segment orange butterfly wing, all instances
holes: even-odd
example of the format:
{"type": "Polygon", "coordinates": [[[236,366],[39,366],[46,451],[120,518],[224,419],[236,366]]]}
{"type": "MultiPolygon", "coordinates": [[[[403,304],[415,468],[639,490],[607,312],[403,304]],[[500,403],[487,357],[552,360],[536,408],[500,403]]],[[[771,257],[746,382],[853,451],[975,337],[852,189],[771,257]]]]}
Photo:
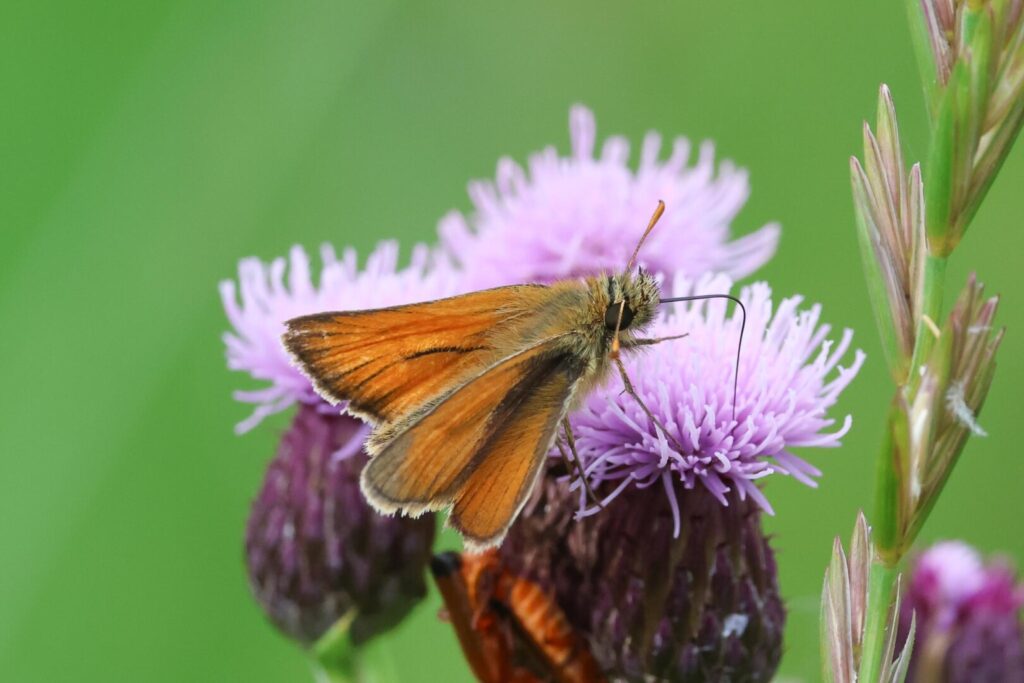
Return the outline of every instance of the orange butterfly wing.
{"type": "Polygon", "coordinates": [[[379,422],[393,422],[453,386],[458,386],[497,360],[490,340],[495,332],[513,323],[531,308],[542,286],[523,285],[493,289],[435,301],[366,311],[322,313],[295,318],[287,322],[284,342],[321,395],[333,403],[348,401],[349,411],[379,422]]]}
{"type": "Polygon", "coordinates": [[[469,548],[490,546],[499,543],[531,492],[545,458],[550,449],[559,423],[566,414],[573,388],[581,374],[570,357],[555,358],[554,365],[540,376],[524,382],[518,389],[523,398],[508,417],[502,416],[499,428],[488,442],[474,457],[475,466],[465,479],[457,495],[448,523],[463,535],[469,548]]]}
{"type": "Polygon", "coordinates": [[[396,435],[380,434],[379,451],[363,470],[361,481],[364,494],[375,507],[389,513],[400,509],[413,515],[455,504],[449,523],[464,535],[469,544],[481,547],[498,543],[529,494],[582,370],[573,356],[561,348],[556,337],[526,349],[502,361],[410,418],[410,426],[396,435]]]}

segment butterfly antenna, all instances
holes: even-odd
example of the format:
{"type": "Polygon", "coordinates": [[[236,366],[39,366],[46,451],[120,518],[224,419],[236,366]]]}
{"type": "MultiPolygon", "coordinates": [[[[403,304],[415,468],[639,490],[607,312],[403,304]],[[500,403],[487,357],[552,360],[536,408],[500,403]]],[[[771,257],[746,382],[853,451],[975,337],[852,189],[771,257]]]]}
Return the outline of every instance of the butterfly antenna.
{"type": "MultiPolygon", "coordinates": [[[[658,200],[658,204],[650,219],[647,227],[637,244],[626,266],[625,272],[629,273],[635,265],[639,252],[645,241],[665,211],[665,205],[662,200],[658,200]]],[[[618,302],[619,306],[619,310],[611,350],[611,354],[613,358],[617,358],[620,350],[620,341],[619,336],[625,305],[625,298],[618,302]]]]}
{"type": "Polygon", "coordinates": [[[744,304],[737,297],[726,294],[710,294],[706,295],[693,295],[689,296],[665,298],[659,299],[659,304],[716,299],[726,299],[735,303],[741,311],[742,315],[740,337],[737,346],[735,367],[734,368],[732,410],[732,419],[735,424],[736,418],[736,406],[738,390],[738,379],[740,358],[741,354],[743,337],[745,330],[747,316],[744,304]]]}
{"type": "Polygon", "coordinates": [[[646,229],[636,246],[628,262],[625,270],[629,273],[635,265],[639,252],[645,241],[665,211],[665,205],[662,200],[658,200],[658,204],[650,219],[646,229]]]}

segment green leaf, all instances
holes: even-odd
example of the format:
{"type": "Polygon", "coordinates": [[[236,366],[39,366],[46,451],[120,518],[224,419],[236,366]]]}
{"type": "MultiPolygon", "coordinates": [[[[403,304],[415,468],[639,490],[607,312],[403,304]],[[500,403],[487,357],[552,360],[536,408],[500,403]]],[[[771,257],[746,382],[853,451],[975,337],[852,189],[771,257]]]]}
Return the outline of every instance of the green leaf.
{"type": "Polygon", "coordinates": [[[822,614],[828,647],[823,649],[827,656],[825,666],[829,668],[831,673],[828,679],[837,683],[856,683],[856,663],[853,643],[850,584],[847,560],[840,540],[837,536],[834,541],[832,557],[826,573],[822,599],[822,614]]]}
{"type": "Polygon", "coordinates": [[[885,637],[885,646],[882,660],[884,664],[880,680],[886,683],[902,683],[905,678],[913,643],[914,625],[914,617],[912,616],[910,632],[902,650],[897,657],[896,652],[896,644],[899,632],[900,614],[900,609],[902,598],[902,576],[898,576],[894,584],[892,601],[890,606],[889,621],[885,637]]]}
{"type": "Polygon", "coordinates": [[[350,629],[358,611],[353,607],[329,629],[310,649],[314,662],[314,668],[318,682],[329,683],[353,683],[365,681],[361,673],[359,650],[352,642],[349,636],[350,629]]]}
{"type": "Polygon", "coordinates": [[[902,515],[900,507],[908,471],[909,435],[906,412],[901,395],[897,394],[890,407],[888,425],[876,465],[876,476],[875,527],[873,531],[876,547],[881,555],[886,558],[897,557],[901,546],[902,515]]]}
{"type": "Polygon", "coordinates": [[[979,137],[991,91],[991,76],[993,72],[993,29],[991,16],[986,10],[968,11],[967,13],[973,27],[969,39],[969,54],[971,89],[971,100],[976,110],[975,114],[976,132],[979,137]]]}
{"type": "Polygon", "coordinates": [[[991,93],[986,111],[985,136],[981,139],[976,156],[972,181],[960,219],[967,224],[973,218],[1013,145],[1024,121],[1024,22],[1020,22],[1015,52],[1003,56],[1003,63],[991,85],[991,93]]]}
{"type": "Polygon", "coordinates": [[[821,671],[821,678],[824,683],[835,683],[835,677],[833,673],[832,642],[831,636],[832,632],[830,618],[831,608],[829,596],[829,588],[830,580],[828,568],[826,571],[823,584],[819,613],[819,644],[821,671]]]}
{"type": "Polygon", "coordinates": [[[892,667],[892,671],[890,679],[891,683],[904,683],[908,672],[909,665],[912,655],[916,631],[916,613],[912,617],[906,641],[901,652],[894,661],[892,667]]]}
{"type": "Polygon", "coordinates": [[[863,512],[859,510],[850,544],[850,550],[848,559],[851,601],[851,614],[852,630],[855,652],[860,652],[863,641],[867,608],[868,587],[872,563],[874,558],[873,548],[871,544],[869,527],[863,512]]]}
{"type": "Polygon", "coordinates": [[[991,95],[991,81],[993,48],[992,43],[993,30],[990,13],[982,9],[968,10],[964,13],[964,38],[967,43],[965,52],[961,57],[967,64],[967,81],[958,84],[956,133],[955,166],[951,202],[953,214],[950,218],[950,237],[953,245],[959,242],[966,230],[973,213],[963,212],[968,206],[976,169],[975,164],[979,142],[984,132],[984,126],[991,95]]]}
{"type": "Polygon", "coordinates": [[[911,34],[911,40],[914,50],[930,119],[934,124],[936,107],[941,91],[938,69],[931,46],[928,27],[921,0],[905,0],[911,34]]]}
{"type": "Polygon", "coordinates": [[[963,64],[957,64],[939,104],[929,146],[929,154],[924,176],[925,184],[925,214],[930,253],[939,256],[947,256],[951,248],[948,244],[948,234],[953,192],[957,121],[958,117],[957,104],[958,100],[957,93],[966,89],[968,75],[963,64]]]}
{"type": "Polygon", "coordinates": [[[881,681],[881,674],[888,669],[888,664],[885,660],[892,607],[893,588],[898,581],[899,575],[895,567],[883,562],[876,562],[872,564],[868,594],[868,605],[867,624],[864,636],[864,646],[857,681],[881,681]]]}
{"type": "Polygon", "coordinates": [[[947,258],[927,253],[923,264],[922,277],[915,301],[918,313],[917,329],[915,335],[915,344],[911,364],[911,370],[907,384],[913,389],[919,384],[921,375],[918,371],[928,358],[935,338],[930,325],[925,322],[925,316],[936,325],[941,318],[944,289],[944,279],[947,262],[947,258]]]}

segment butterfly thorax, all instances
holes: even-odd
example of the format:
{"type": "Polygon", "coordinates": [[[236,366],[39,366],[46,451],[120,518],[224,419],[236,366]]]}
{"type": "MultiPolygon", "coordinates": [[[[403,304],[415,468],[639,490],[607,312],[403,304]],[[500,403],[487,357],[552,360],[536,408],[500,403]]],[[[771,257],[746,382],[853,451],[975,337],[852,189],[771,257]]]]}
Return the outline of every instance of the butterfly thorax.
{"type": "MultiPolygon", "coordinates": [[[[576,393],[580,395],[587,393],[591,387],[601,383],[608,374],[610,356],[620,305],[624,301],[619,332],[620,344],[627,350],[654,318],[659,295],[658,285],[649,274],[641,272],[637,275],[625,274],[592,276],[582,280],[567,280],[536,288],[536,308],[518,324],[513,323],[514,332],[511,336],[519,346],[526,340],[534,340],[538,343],[545,339],[559,338],[557,342],[580,367],[581,377],[576,393]]],[[[494,339],[500,347],[503,335],[499,332],[494,339]]]]}

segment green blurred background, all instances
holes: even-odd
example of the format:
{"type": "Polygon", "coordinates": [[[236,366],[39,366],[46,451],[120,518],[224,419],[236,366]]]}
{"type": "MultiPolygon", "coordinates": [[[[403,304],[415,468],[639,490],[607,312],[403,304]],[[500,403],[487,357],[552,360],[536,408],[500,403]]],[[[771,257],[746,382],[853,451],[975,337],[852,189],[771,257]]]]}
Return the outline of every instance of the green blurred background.
{"type": "MultiPolygon", "coordinates": [[[[870,360],[839,406],[856,417],[843,449],[812,453],[825,475],[817,491],[778,477],[767,483],[778,516],[770,522],[790,611],[785,678],[817,679],[817,601],[833,535],[848,536],[857,509],[870,501],[872,465],[890,390],[862,284],[849,197],[847,157],[859,149],[861,119],[873,116],[878,82],[892,85],[912,160],[924,155],[924,116],[901,2],[627,2],[371,3],[192,0],[86,3],[11,1],[0,5],[0,383],[0,677],[8,681],[310,681],[303,656],[269,627],[249,597],[240,554],[246,511],[286,417],[237,438],[231,428],[249,410],[230,399],[245,378],[226,371],[220,333],[227,327],[215,287],[245,255],[274,258],[295,242],[313,247],[326,240],[367,250],[380,238],[431,239],[437,219],[451,208],[467,209],[466,180],[491,176],[499,155],[524,156],[550,143],[567,150],[567,107],[581,101],[596,110],[600,136],[623,132],[636,143],[647,129],[716,140],[720,154],[750,168],[754,194],[735,226],[741,233],[775,219],[785,227],[778,256],[761,272],[780,296],[797,292],[824,303],[827,321],[854,329],[870,360]]],[[[1024,283],[1021,272],[1024,155],[1017,149],[954,260],[951,277],[957,288],[971,268],[1006,299],[1001,321],[1010,327],[993,391],[980,420],[992,436],[972,441],[923,538],[962,537],[984,549],[1024,559],[1018,494],[1024,470],[1012,423],[1020,416],[1024,283]]],[[[383,645],[392,656],[395,681],[469,680],[450,629],[437,622],[435,597],[383,645]]]]}

